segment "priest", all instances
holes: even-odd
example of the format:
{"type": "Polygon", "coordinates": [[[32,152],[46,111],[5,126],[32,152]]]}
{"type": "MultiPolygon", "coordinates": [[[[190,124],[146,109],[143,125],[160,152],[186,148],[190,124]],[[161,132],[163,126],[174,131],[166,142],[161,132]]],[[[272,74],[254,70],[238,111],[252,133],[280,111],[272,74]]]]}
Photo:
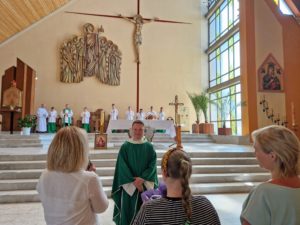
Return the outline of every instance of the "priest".
{"type": "Polygon", "coordinates": [[[66,104],[64,109],[63,109],[61,113],[62,120],[62,124],[65,128],[65,126],[70,126],[72,123],[73,112],[71,108],[70,109],[69,104],[66,104]]]}
{"type": "Polygon", "coordinates": [[[132,125],[133,138],[126,142],[122,145],[118,155],[115,171],[112,190],[112,197],[115,203],[113,217],[114,222],[118,225],[129,225],[134,220],[135,216],[139,210],[142,203],[141,194],[144,190],[149,189],[157,188],[158,184],[156,165],[157,156],[152,144],[146,141],[144,137],[144,123],[139,120],[135,120],[132,125]]]}
{"type": "Polygon", "coordinates": [[[36,115],[37,115],[37,124],[36,131],[39,133],[46,133],[47,131],[47,120],[46,120],[48,116],[48,113],[46,109],[44,104],[40,104],[42,105],[38,108],[36,115]]]}

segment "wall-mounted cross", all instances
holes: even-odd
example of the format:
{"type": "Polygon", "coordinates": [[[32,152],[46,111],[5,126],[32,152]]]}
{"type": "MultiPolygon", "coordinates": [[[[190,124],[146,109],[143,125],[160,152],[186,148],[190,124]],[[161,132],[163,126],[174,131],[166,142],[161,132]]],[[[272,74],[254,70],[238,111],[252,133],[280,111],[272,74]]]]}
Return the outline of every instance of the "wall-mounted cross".
{"type": "Polygon", "coordinates": [[[90,13],[74,12],[66,11],[66,13],[78,14],[82,15],[97,16],[103,17],[118,18],[125,19],[133,23],[135,27],[134,36],[134,44],[136,56],[137,72],[137,85],[136,108],[137,113],[139,110],[139,88],[140,84],[139,79],[139,75],[140,71],[139,66],[141,61],[140,58],[140,46],[142,43],[142,28],[143,24],[148,23],[153,21],[156,22],[171,23],[188,24],[192,24],[190,23],[177,21],[163,20],[155,18],[152,19],[148,18],[143,18],[140,14],[140,0],[137,0],[137,15],[129,17],[130,16],[124,16],[120,15],[120,14],[116,16],[114,15],[94,14],[90,13]]]}

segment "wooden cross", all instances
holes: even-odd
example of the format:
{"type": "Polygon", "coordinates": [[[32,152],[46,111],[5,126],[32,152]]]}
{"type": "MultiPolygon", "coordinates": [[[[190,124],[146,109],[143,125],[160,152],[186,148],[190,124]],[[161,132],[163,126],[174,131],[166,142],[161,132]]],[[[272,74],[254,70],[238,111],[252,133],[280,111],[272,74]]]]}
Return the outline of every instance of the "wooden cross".
{"type": "Polygon", "coordinates": [[[140,80],[139,76],[140,68],[139,70],[140,61],[140,57],[139,46],[141,45],[141,41],[137,40],[138,35],[141,39],[141,34],[142,24],[145,23],[154,21],[155,22],[172,23],[187,24],[191,24],[191,23],[175,21],[156,19],[157,18],[152,19],[148,18],[143,18],[140,14],[140,0],[137,0],[137,15],[129,17],[130,16],[126,16],[118,15],[119,16],[110,15],[98,14],[86,13],[76,12],[66,11],[66,13],[78,14],[83,15],[96,16],[105,17],[126,19],[131,21],[134,24],[135,28],[135,32],[133,37],[134,39],[135,48],[136,54],[137,74],[137,90],[136,109],[137,113],[139,110],[139,86],[140,80]],[[137,17],[141,18],[142,22],[141,22],[136,21],[137,17]]]}
{"type": "Polygon", "coordinates": [[[178,97],[176,94],[175,99],[176,100],[172,103],[169,103],[169,105],[175,106],[175,124],[176,126],[180,125],[180,120],[178,112],[178,106],[184,105],[183,103],[179,103],[178,101],[178,97]]]}
{"type": "Polygon", "coordinates": [[[182,144],[181,135],[181,129],[180,118],[178,112],[178,106],[184,105],[183,103],[179,103],[178,100],[178,95],[175,96],[175,101],[171,103],[168,104],[174,106],[175,106],[175,124],[176,132],[176,136],[175,141],[176,139],[177,147],[178,149],[182,149],[183,148],[182,144]]]}

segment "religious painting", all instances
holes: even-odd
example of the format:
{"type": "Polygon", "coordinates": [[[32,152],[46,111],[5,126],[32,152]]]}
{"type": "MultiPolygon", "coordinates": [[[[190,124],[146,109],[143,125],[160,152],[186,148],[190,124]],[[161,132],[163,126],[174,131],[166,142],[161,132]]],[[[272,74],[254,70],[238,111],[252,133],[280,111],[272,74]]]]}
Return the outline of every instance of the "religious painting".
{"type": "Polygon", "coordinates": [[[102,35],[104,31],[103,27],[95,28],[93,24],[88,23],[83,26],[83,34],[67,40],[63,43],[60,49],[60,81],[66,83],[78,83],[82,81],[84,77],[88,77],[95,76],[101,83],[114,86],[120,86],[120,80],[121,58],[121,53],[117,45],[102,35]]]}
{"type": "Polygon", "coordinates": [[[107,134],[98,134],[100,133],[96,134],[95,133],[94,149],[107,149],[107,134]]]}
{"type": "Polygon", "coordinates": [[[258,71],[259,91],[264,92],[283,92],[284,90],[283,75],[284,75],[283,70],[277,61],[272,54],[269,54],[268,56],[263,63],[259,68],[258,71]]]}
{"type": "Polygon", "coordinates": [[[7,88],[9,89],[4,90],[3,94],[3,98],[2,107],[5,107],[11,109],[9,110],[13,110],[16,108],[21,108],[22,106],[22,91],[20,90],[16,87],[16,82],[13,80],[11,83],[11,87],[7,88]]]}

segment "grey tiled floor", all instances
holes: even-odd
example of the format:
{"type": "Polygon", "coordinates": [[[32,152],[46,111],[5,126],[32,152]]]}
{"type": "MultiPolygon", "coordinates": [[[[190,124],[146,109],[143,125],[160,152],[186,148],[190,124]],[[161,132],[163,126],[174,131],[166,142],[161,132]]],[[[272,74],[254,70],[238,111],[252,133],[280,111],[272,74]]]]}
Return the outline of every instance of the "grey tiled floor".
{"type": "MultiPolygon", "coordinates": [[[[43,209],[41,203],[22,203],[18,204],[0,204],[0,225],[46,225],[43,215],[43,209]]],[[[215,207],[219,215],[222,225],[240,225],[239,216],[242,204],[247,195],[244,194],[220,194],[216,195],[206,195],[215,207]]],[[[110,204],[108,210],[102,214],[99,215],[101,224],[104,225],[115,225],[112,221],[113,206],[113,202],[110,198],[110,204]]]]}

